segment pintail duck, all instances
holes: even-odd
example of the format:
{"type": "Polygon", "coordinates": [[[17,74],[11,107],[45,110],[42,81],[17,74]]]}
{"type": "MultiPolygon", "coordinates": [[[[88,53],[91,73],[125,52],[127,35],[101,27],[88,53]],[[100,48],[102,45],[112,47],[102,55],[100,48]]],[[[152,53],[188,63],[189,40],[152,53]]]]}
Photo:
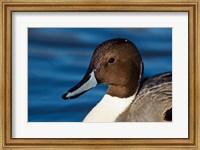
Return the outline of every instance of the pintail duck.
{"type": "Polygon", "coordinates": [[[85,76],[83,78],[78,84],[66,92],[62,97],[64,99],[72,99],[77,97],[99,84],[109,84],[108,89],[106,93],[102,99],[89,113],[84,119],[83,122],[151,122],[172,121],[172,73],[165,73],[154,76],[149,78],[143,79],[143,64],[142,59],[135,45],[130,41],[126,39],[116,38],[118,39],[112,39],[104,42],[97,47],[94,52],[88,69],[85,76]]]}

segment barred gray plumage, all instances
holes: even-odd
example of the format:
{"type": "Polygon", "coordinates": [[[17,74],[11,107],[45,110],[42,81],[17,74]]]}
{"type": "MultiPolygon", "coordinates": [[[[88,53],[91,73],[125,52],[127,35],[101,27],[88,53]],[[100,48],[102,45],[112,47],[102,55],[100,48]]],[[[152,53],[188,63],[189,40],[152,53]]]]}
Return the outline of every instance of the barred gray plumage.
{"type": "Polygon", "coordinates": [[[166,73],[164,74],[158,75],[147,79],[143,82],[139,91],[135,99],[132,104],[129,108],[126,113],[127,115],[124,121],[130,122],[140,122],[157,121],[155,122],[162,121],[170,121],[165,119],[166,112],[172,108],[172,74],[170,73],[166,73]]]}

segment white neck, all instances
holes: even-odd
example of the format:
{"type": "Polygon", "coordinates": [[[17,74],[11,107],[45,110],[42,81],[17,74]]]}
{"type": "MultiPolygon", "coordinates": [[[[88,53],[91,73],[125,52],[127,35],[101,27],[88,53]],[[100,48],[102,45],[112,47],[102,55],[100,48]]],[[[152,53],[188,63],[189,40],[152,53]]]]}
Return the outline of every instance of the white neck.
{"type": "Polygon", "coordinates": [[[136,94],[132,96],[127,98],[123,98],[113,97],[109,95],[106,94],[103,98],[89,113],[84,119],[83,122],[115,122],[119,115],[123,113],[129,106],[133,101],[135,98],[135,96],[136,94]]]}

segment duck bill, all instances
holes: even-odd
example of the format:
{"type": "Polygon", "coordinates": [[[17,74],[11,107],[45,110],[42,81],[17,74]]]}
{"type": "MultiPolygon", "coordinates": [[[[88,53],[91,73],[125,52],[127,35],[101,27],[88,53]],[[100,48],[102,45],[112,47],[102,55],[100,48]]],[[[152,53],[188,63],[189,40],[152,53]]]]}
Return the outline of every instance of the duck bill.
{"type": "Polygon", "coordinates": [[[89,73],[86,73],[86,74],[82,80],[76,85],[61,96],[63,97],[61,98],[66,99],[71,99],[76,98],[83,94],[89,90],[94,87],[98,84],[95,76],[94,71],[93,71],[89,73]]]}

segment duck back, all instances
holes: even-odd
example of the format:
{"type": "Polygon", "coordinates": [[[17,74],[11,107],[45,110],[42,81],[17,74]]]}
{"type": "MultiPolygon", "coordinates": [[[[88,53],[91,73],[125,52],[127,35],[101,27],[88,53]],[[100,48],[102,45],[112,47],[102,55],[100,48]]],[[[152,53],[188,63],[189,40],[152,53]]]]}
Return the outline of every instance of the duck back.
{"type": "Polygon", "coordinates": [[[160,74],[143,80],[137,95],[135,99],[125,114],[127,114],[125,118],[124,117],[124,121],[131,122],[157,122],[168,121],[172,121],[172,73],[163,73],[165,74],[160,74]]]}

